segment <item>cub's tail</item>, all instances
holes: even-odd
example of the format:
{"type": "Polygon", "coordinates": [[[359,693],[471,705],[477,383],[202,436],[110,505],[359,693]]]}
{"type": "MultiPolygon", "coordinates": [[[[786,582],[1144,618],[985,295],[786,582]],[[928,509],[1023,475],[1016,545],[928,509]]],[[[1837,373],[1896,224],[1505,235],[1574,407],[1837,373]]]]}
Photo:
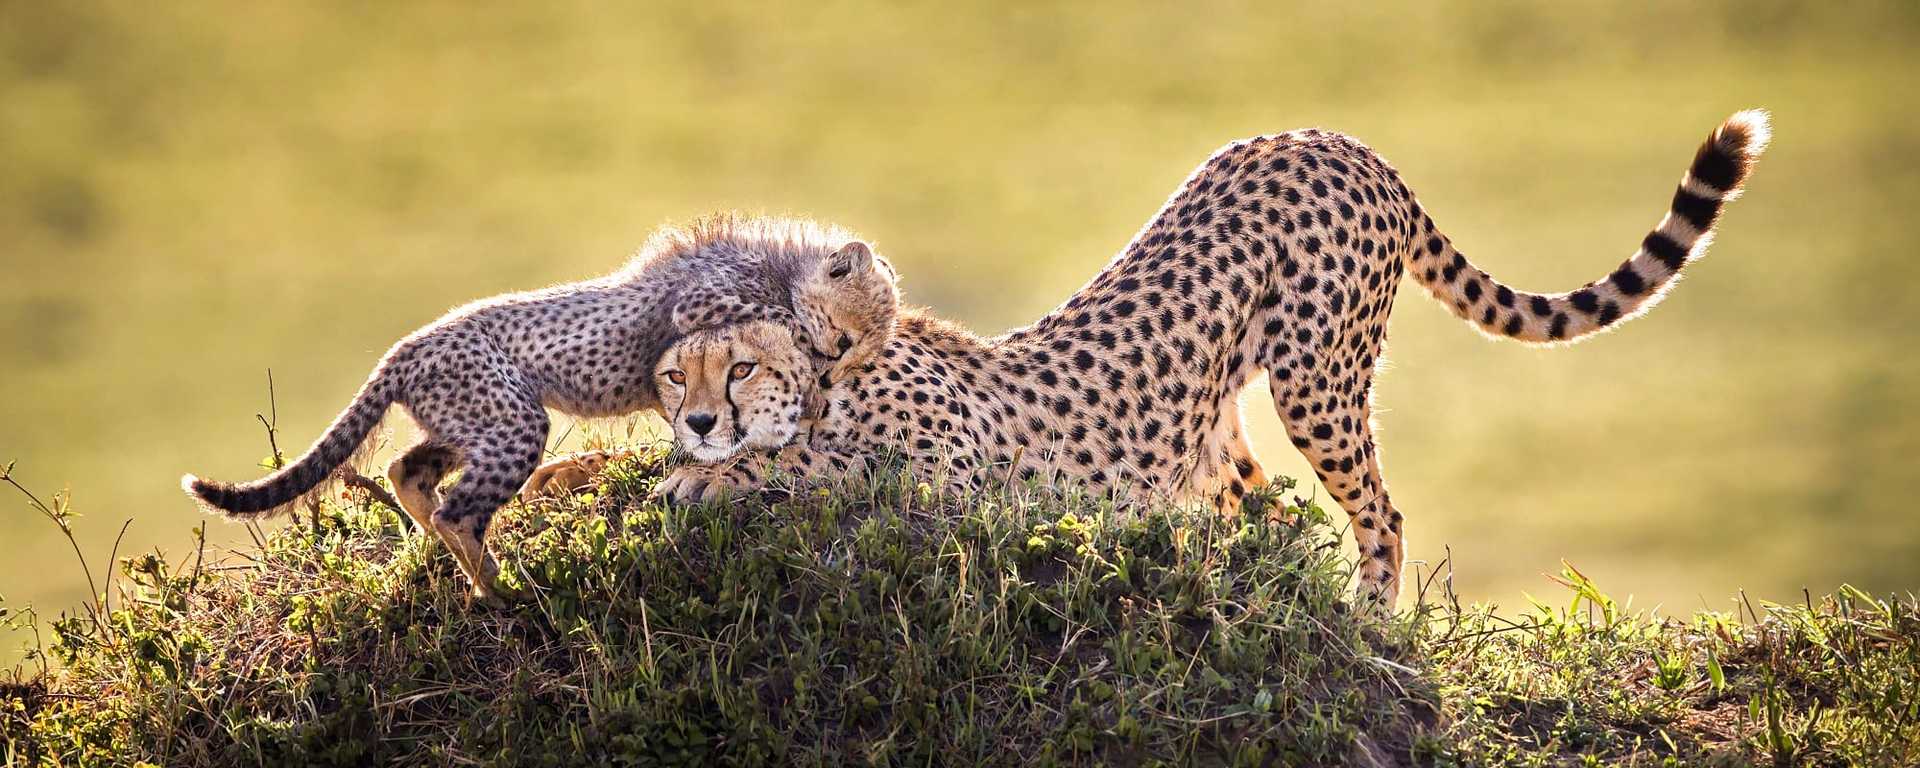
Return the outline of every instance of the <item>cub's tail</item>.
{"type": "Polygon", "coordinates": [[[1713,131],[1698,151],[1673,198],[1667,215],[1643,240],[1637,252],[1606,277],[1569,292],[1544,294],[1520,291],[1498,281],[1466,260],[1421,212],[1408,268],[1429,293],[1465,320],[1476,323],[1486,333],[1538,344],[1574,341],[1641,314],[1658,302],[1688,263],[1703,256],[1724,203],[1735,198],[1769,139],[1768,115],[1759,109],[1736,113],[1713,131]]]}
{"type": "Polygon", "coordinates": [[[379,371],[361,389],[353,401],[333,422],[322,437],[302,455],[280,470],[262,479],[246,483],[230,484],[207,480],[189,474],[182,477],[182,488],[208,512],[218,511],[234,517],[267,517],[284,512],[304,496],[322,485],[335,469],[350,459],[379,423],[394,400],[393,386],[379,371]]]}

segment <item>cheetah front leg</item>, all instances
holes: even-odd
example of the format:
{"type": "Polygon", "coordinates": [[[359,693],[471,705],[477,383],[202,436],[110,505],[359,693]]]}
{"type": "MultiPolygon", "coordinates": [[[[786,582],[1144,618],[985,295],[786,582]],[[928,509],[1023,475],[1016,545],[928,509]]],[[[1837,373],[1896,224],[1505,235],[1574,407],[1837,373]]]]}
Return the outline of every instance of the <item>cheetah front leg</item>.
{"type": "Polygon", "coordinates": [[[844,447],[821,447],[795,444],[784,447],[773,453],[751,452],[718,464],[690,464],[673,469],[654,491],[654,497],[678,504],[711,502],[727,495],[762,489],[775,480],[785,481],[783,485],[813,487],[836,487],[864,480],[870,467],[869,454],[844,447]]]}

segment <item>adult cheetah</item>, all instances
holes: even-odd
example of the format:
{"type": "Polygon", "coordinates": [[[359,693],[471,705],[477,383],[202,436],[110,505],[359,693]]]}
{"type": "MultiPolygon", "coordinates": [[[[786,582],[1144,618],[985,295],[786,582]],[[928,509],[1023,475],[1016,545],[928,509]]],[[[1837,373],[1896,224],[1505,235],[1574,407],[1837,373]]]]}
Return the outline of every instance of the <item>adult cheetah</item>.
{"type": "Polygon", "coordinates": [[[1097,488],[1182,499],[1207,498],[1229,510],[1264,476],[1244,437],[1238,395],[1254,376],[1265,373],[1286,432],[1351,519],[1359,547],[1361,591],[1391,605],[1397,595],[1403,552],[1403,515],[1389,499],[1371,429],[1371,386],[1397,284],[1407,271],[1438,300],[1488,334],[1536,343],[1571,343],[1650,309],[1685,266],[1702,255],[1724,203],[1736,195],[1769,137],[1765,113],[1733,114],[1701,145],[1664,218],[1611,274],[1566,293],[1530,293],[1501,283],[1466,261],[1381,156],[1348,136],[1309,129],[1230,144],[1203,164],[1119,256],[1062,306],[1028,327],[985,341],[952,324],[921,313],[906,314],[872,369],[829,387],[827,412],[808,438],[770,455],[746,454],[729,464],[684,467],[665,485],[676,498],[707,498],[724,488],[757,486],[776,473],[821,482],[853,474],[880,450],[904,450],[920,470],[968,490],[1000,477],[1063,477],[1097,488]]]}
{"type": "Polygon", "coordinates": [[[775,449],[792,438],[809,380],[826,381],[875,355],[892,328],[898,298],[893,268],[850,233],[805,221],[721,216],[657,232],[626,267],[611,276],[484,300],[456,309],[392,346],[350,404],[306,453],[265,479],[234,485],[185,476],[182,486],[202,506],[233,516],[263,516],[284,510],[322,485],[368,438],[391,405],[402,405],[424,433],[424,440],[394,460],[388,475],[409,518],[447,543],[480,598],[490,599],[498,567],[483,543],[492,515],[535,474],[549,433],[548,409],[583,417],[605,417],[661,408],[653,370],[664,349],[688,331],[746,321],[785,329],[787,348],[810,351],[819,371],[794,371],[809,366],[810,356],[799,351],[770,365],[768,375],[737,377],[732,418],[700,420],[681,434],[696,457],[719,460],[741,445],[775,449]],[[444,476],[465,469],[442,502],[438,488],[444,476]]]}

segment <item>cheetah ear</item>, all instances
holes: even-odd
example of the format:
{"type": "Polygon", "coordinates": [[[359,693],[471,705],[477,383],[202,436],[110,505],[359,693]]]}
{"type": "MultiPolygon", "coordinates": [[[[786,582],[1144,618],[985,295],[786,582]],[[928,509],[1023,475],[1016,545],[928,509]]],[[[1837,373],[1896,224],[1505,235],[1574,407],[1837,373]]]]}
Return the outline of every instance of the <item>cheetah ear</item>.
{"type": "Polygon", "coordinates": [[[871,268],[874,262],[874,254],[870,246],[863,242],[855,240],[846,244],[829,256],[825,263],[827,277],[832,280],[842,280],[871,268]]]}

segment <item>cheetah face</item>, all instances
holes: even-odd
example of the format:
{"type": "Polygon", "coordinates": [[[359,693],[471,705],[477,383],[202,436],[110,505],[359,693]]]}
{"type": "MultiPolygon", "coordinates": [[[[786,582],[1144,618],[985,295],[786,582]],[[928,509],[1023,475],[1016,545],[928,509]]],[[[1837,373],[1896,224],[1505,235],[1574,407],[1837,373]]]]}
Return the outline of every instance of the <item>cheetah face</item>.
{"type": "Polygon", "coordinates": [[[813,358],[817,368],[849,369],[873,358],[891,335],[898,307],[897,275],[891,265],[863,242],[853,241],[826,257],[794,283],[793,303],[798,319],[800,344],[813,358]]]}
{"type": "Polygon", "coordinates": [[[795,344],[793,328],[780,323],[758,321],[700,331],[685,336],[663,354],[654,370],[664,412],[671,424],[676,442],[701,462],[721,461],[744,449],[778,449],[795,436],[810,375],[807,355],[795,344]]]}

